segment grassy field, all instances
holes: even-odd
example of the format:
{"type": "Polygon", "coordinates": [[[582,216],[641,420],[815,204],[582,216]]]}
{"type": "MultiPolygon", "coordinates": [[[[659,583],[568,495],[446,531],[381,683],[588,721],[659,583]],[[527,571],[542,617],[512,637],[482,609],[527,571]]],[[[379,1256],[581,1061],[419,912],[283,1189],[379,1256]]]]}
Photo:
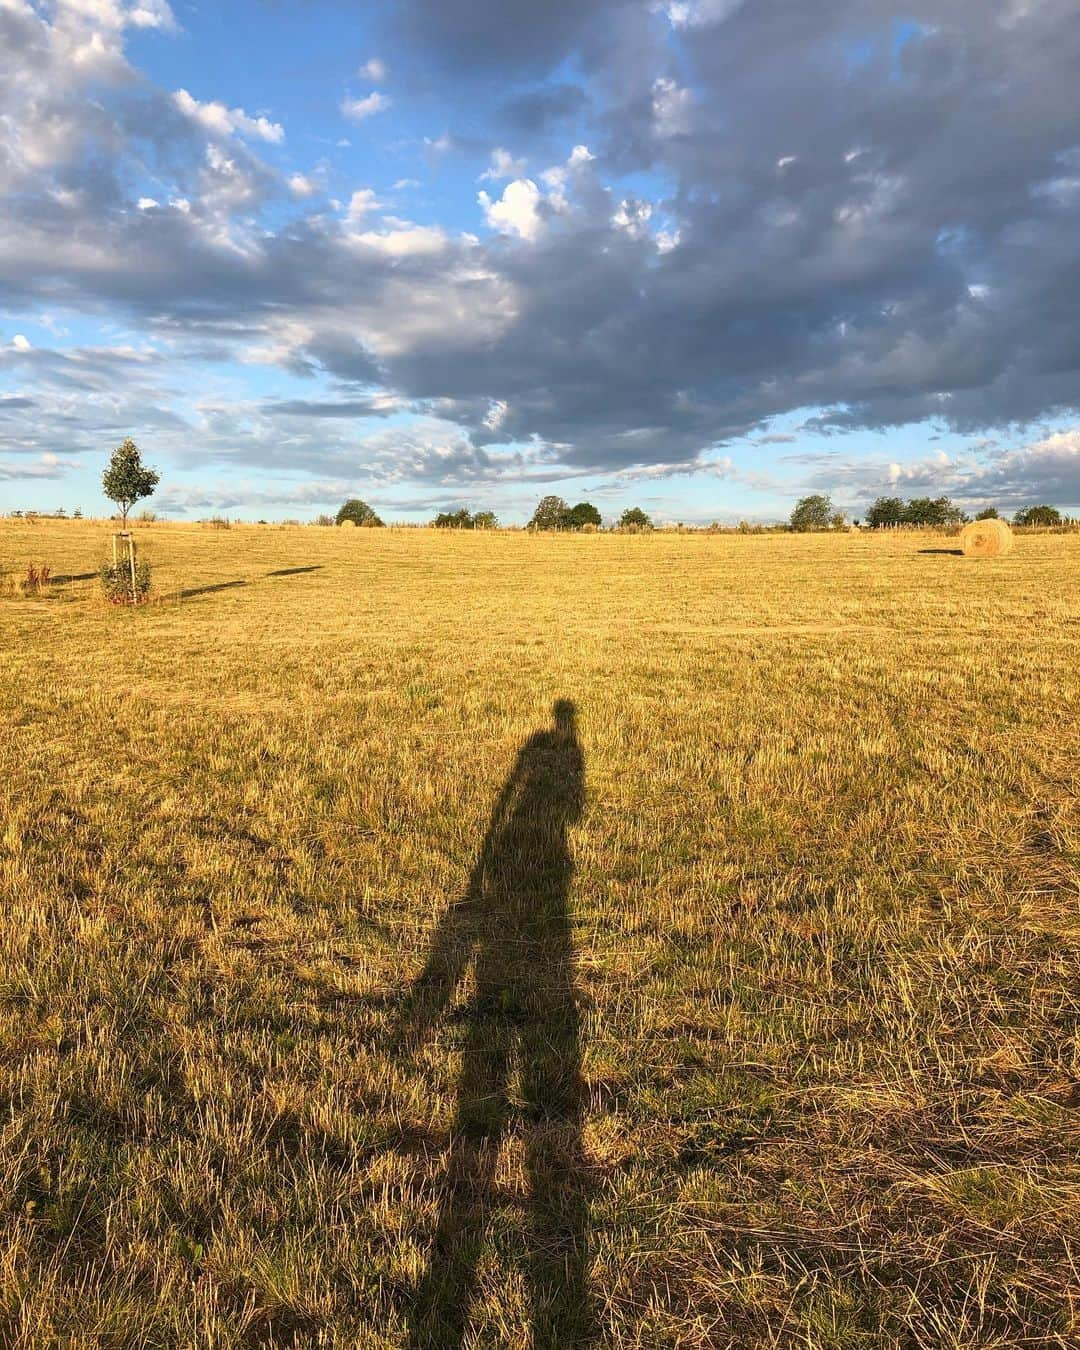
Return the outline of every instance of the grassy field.
{"type": "Polygon", "coordinates": [[[1010,558],[971,562],[928,535],[556,537],[153,525],[138,532],[164,601],[137,611],[108,610],[96,592],[108,525],[0,523],[0,571],[46,561],[64,580],[49,599],[0,599],[0,1346],[958,1347],[1080,1344],[1080,536],[1023,537],[1010,558]]]}

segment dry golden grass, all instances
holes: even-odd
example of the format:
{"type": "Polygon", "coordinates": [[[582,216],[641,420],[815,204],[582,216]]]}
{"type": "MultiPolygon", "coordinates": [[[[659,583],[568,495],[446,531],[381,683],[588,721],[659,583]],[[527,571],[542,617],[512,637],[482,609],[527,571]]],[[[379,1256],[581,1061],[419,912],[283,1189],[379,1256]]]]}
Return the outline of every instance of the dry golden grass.
{"type": "Polygon", "coordinates": [[[0,597],[0,1179],[0,1346],[660,1346],[943,1347],[1080,1344],[1080,536],[1020,536],[1011,557],[969,561],[927,536],[629,537],[152,526],[138,532],[163,602],[135,611],[105,608],[95,582],[107,525],[0,523],[0,574],[45,561],[62,580],[47,598],[0,597]],[[558,699],[575,702],[578,721],[551,722],[558,699]]]}

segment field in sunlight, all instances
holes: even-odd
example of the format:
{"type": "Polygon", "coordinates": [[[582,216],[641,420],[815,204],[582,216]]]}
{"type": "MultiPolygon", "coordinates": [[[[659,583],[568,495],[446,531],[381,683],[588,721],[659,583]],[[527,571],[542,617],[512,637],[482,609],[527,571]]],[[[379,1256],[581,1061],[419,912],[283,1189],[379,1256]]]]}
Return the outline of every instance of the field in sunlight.
{"type": "Polygon", "coordinates": [[[94,578],[111,528],[101,522],[0,523],[0,573],[44,562],[63,580],[44,598],[0,600],[0,1346],[179,1346],[1076,1346],[1080,1336],[1080,536],[1028,536],[1003,560],[967,561],[930,535],[620,537],[153,525],[137,531],[160,601],[135,612],[104,607],[94,578]]]}

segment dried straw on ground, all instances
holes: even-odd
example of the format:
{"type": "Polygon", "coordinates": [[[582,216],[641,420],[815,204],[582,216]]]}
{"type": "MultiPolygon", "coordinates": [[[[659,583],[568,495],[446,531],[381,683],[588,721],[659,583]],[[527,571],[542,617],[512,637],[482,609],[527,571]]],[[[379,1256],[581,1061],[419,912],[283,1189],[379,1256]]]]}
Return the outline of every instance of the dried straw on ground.
{"type": "Polygon", "coordinates": [[[968,557],[997,557],[1011,552],[1013,547],[1013,537],[1011,529],[1005,521],[991,518],[972,522],[965,526],[960,535],[960,542],[964,555],[968,557]]]}

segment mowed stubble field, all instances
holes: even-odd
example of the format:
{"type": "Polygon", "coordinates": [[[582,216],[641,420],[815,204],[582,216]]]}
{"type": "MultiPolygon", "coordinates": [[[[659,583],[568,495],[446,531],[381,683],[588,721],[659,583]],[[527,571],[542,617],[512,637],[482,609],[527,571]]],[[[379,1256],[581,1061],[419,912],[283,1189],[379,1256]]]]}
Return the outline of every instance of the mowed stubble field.
{"type": "MultiPolygon", "coordinates": [[[[53,600],[0,600],[0,1344],[7,1346],[1077,1346],[1080,1332],[1080,537],[1024,536],[1008,559],[973,562],[944,552],[954,541],[922,535],[810,537],[588,536],[152,526],[138,531],[159,592],[199,592],[135,612],[105,609],[93,580],[64,582],[53,600]]],[[[111,528],[102,523],[0,524],[0,570],[42,560],[69,577],[95,571],[111,528]]]]}

